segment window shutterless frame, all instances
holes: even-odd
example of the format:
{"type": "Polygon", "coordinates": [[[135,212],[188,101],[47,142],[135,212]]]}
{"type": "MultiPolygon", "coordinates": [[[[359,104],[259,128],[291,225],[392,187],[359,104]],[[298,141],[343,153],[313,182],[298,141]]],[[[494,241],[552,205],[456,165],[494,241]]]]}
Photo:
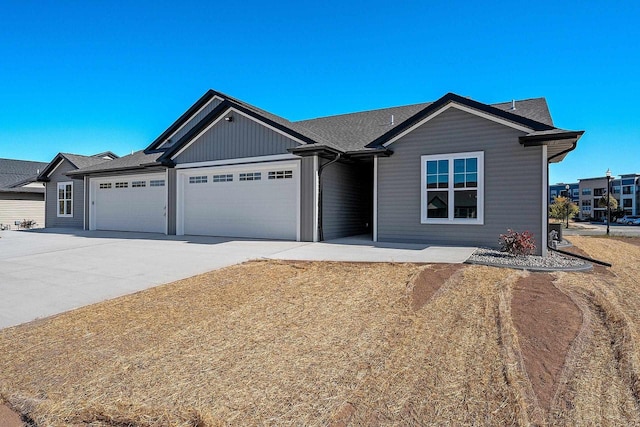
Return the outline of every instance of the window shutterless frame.
{"type": "Polygon", "coordinates": [[[484,225],[484,152],[467,152],[436,155],[421,155],[421,224],[430,224],[484,225]]]}
{"type": "Polygon", "coordinates": [[[73,217],[73,182],[69,181],[70,182],[61,182],[57,183],[57,204],[56,208],[57,212],[57,217],[73,217]]]}

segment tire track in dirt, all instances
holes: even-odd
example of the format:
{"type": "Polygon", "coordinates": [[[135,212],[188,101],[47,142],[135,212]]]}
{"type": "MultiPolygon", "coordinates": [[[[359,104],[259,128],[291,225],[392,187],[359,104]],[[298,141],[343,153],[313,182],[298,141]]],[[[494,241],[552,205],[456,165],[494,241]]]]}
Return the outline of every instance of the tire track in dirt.
{"type": "Polygon", "coordinates": [[[550,408],[552,399],[558,387],[559,381],[569,350],[583,323],[583,315],[578,306],[566,295],[553,285],[554,278],[549,273],[526,273],[514,285],[509,299],[511,313],[502,312],[501,316],[505,322],[512,320],[518,339],[513,341],[517,347],[510,351],[510,358],[516,358],[529,383],[524,388],[524,394],[528,397],[529,413],[532,420],[537,424],[546,424],[546,415],[550,408]]]}
{"type": "Polygon", "coordinates": [[[560,274],[556,285],[571,298],[579,306],[583,313],[583,326],[570,350],[560,382],[550,410],[550,425],[573,425],[580,424],[609,425],[640,425],[640,383],[638,373],[640,372],[633,356],[637,351],[633,338],[633,326],[628,320],[615,295],[604,287],[616,285],[606,280],[604,275],[596,275],[589,278],[585,275],[580,279],[573,275],[560,274]]]}

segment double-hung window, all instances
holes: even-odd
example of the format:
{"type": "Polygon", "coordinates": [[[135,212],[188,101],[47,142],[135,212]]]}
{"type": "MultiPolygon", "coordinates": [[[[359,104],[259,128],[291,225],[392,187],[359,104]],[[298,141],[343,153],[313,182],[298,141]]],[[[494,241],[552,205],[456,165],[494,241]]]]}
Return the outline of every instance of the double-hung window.
{"type": "Polygon", "coordinates": [[[73,194],[73,182],[59,182],[57,185],[57,217],[73,217],[73,200],[72,202],[73,194]]]}
{"type": "Polygon", "coordinates": [[[466,153],[420,156],[422,164],[421,195],[421,222],[425,224],[469,224],[482,225],[484,216],[484,152],[470,152],[466,153]]]}

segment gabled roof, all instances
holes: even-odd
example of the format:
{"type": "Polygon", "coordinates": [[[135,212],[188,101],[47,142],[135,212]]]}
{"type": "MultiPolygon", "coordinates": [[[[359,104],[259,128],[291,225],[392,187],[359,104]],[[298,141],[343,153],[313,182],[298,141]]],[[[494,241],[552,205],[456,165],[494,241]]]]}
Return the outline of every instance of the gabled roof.
{"type": "Polygon", "coordinates": [[[111,160],[84,167],[72,172],[67,173],[70,176],[80,176],[88,174],[109,171],[118,171],[133,170],[151,166],[157,166],[161,164],[157,162],[159,158],[163,153],[163,151],[155,151],[148,153],[143,150],[141,150],[131,154],[111,160]]]}
{"type": "Polygon", "coordinates": [[[257,120],[261,121],[273,127],[307,143],[314,143],[320,141],[324,142],[321,136],[315,134],[305,127],[301,126],[282,117],[256,107],[250,104],[227,95],[221,92],[215,91],[210,89],[198,100],[166,130],[147,147],[144,151],[152,151],[157,149],[172,135],[193,117],[199,110],[216,97],[223,101],[217,107],[206,116],[190,131],[168,149],[173,153],[179,150],[179,147],[220,116],[225,113],[228,109],[233,108],[242,112],[257,120]]]}
{"type": "Polygon", "coordinates": [[[288,150],[296,154],[307,155],[314,153],[340,153],[346,156],[387,155],[391,152],[386,146],[407,132],[452,105],[514,127],[527,133],[519,141],[524,145],[545,145],[558,142],[557,147],[550,151],[550,159],[561,160],[581,135],[582,131],[567,131],[554,127],[545,98],[536,98],[488,105],[451,93],[433,102],[402,106],[319,118],[294,122],[217,91],[209,90],[144,150],[109,162],[83,166],[69,175],[80,175],[105,171],[129,170],[153,166],[173,166],[173,158],[212,125],[228,115],[238,113],[257,121],[299,142],[301,146],[288,150]],[[163,143],[215,98],[221,102],[207,114],[177,141],[168,147],[161,147],[163,143]]]}
{"type": "Polygon", "coordinates": [[[447,107],[453,104],[466,107],[479,113],[483,113],[494,118],[535,131],[547,130],[554,129],[551,125],[534,120],[516,113],[516,111],[521,112],[525,112],[528,110],[508,110],[503,108],[499,108],[451,93],[449,93],[438,100],[426,106],[412,116],[370,142],[366,146],[372,148],[382,146],[392,141],[397,137],[447,107]]]}
{"type": "Polygon", "coordinates": [[[62,161],[67,160],[74,168],[79,169],[111,161],[102,157],[88,156],[66,153],[58,153],[54,158],[42,171],[37,178],[40,181],[49,181],[48,177],[62,161]]]}
{"type": "Polygon", "coordinates": [[[45,169],[48,163],[0,158],[0,188],[15,188],[21,185],[25,185],[36,180],[39,172],[45,169]]]}

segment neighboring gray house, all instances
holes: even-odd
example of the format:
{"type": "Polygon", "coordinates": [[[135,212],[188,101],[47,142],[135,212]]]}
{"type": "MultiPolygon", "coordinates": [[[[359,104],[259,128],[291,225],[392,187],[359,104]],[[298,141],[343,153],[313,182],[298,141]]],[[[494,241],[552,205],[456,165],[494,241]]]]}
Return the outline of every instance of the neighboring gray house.
{"type": "MultiPolygon", "coordinates": [[[[84,184],[84,203],[77,198],[73,218],[75,226],[91,229],[141,231],[183,235],[200,235],[316,241],[368,233],[374,241],[423,242],[442,244],[496,246],[499,234],[510,228],[534,233],[539,253],[546,251],[548,162],[559,162],[575,147],[583,131],[567,131],[554,127],[544,98],[489,105],[450,93],[434,102],[292,122],[211,89],[144,150],[116,159],[64,172],[65,179],[84,184]]],[[[48,198],[48,204],[60,205],[60,200],[48,198]]]]}
{"type": "Polygon", "coordinates": [[[46,167],[48,163],[30,161],[7,159],[0,159],[0,228],[8,227],[12,228],[16,227],[15,222],[34,221],[36,226],[44,226],[45,212],[44,187],[41,183],[37,182],[37,178],[41,171],[46,167]]]}
{"type": "Polygon", "coordinates": [[[91,156],[87,156],[65,153],[60,153],[43,169],[38,178],[45,183],[46,203],[46,212],[45,228],[84,228],[83,215],[85,207],[84,181],[70,178],[67,174],[78,169],[106,162],[119,157],[109,151],[91,156]]]}

